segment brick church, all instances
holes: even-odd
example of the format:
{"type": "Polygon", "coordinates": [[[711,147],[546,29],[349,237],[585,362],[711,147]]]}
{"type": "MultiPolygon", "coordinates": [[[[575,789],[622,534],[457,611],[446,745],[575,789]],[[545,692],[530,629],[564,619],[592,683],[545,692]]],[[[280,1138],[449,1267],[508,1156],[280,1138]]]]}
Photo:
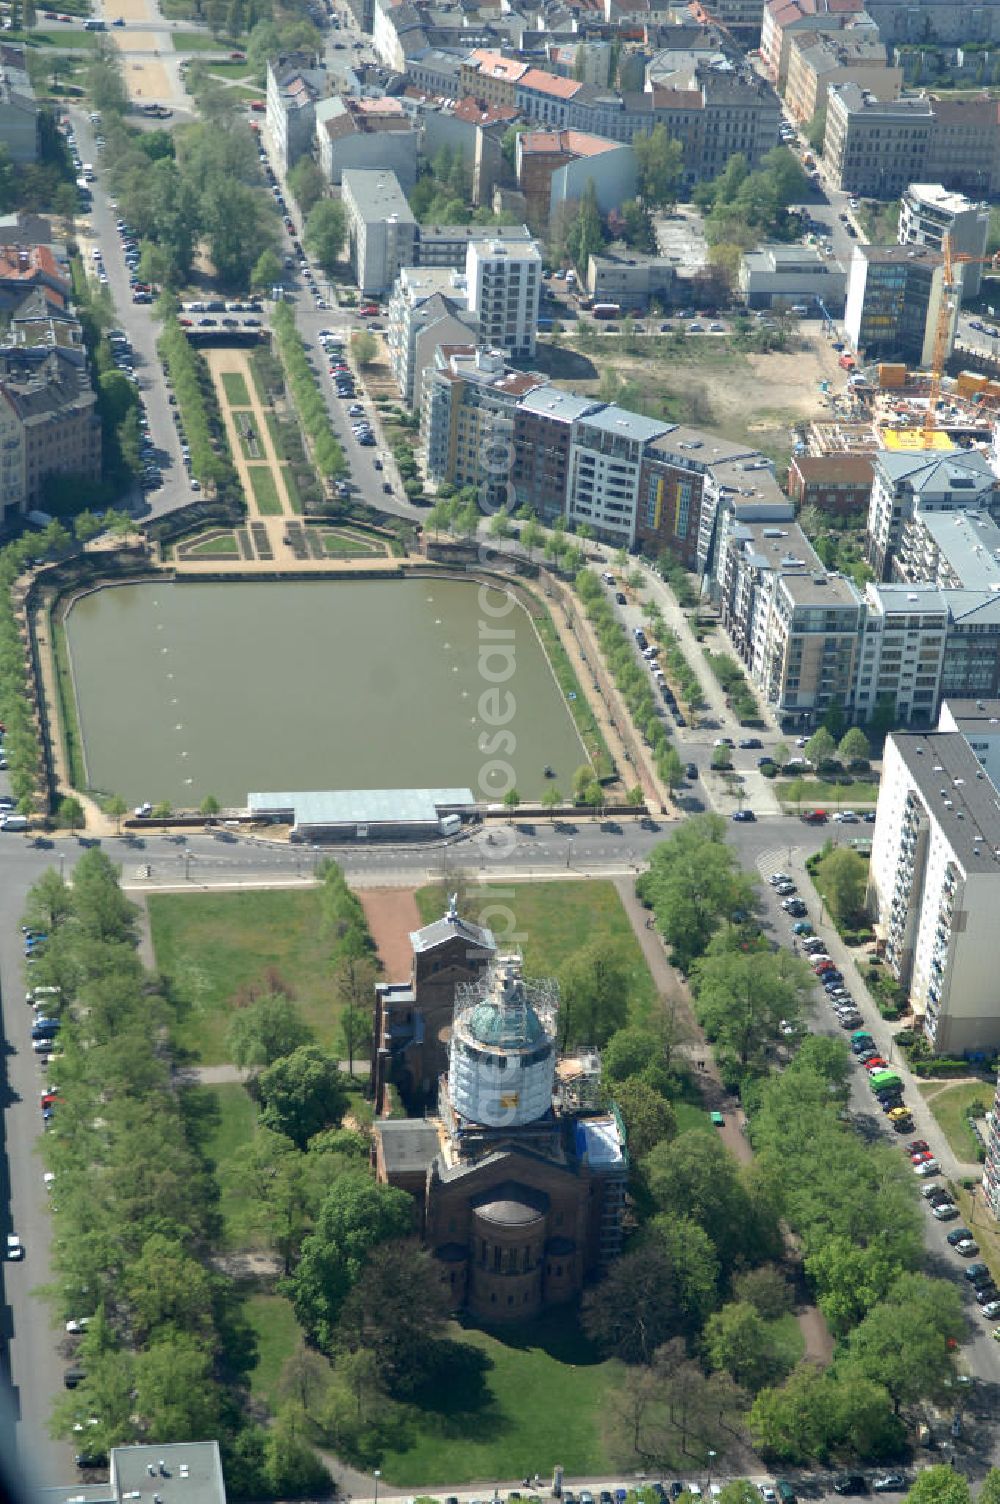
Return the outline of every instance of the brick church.
{"type": "Polygon", "coordinates": [[[414,1116],[375,1119],[375,1167],[379,1180],[407,1190],[414,1197],[421,1234],[453,1292],[455,1306],[488,1323],[526,1318],[546,1307],[572,1299],[620,1251],[627,1170],[626,1138],[618,1112],[599,1106],[599,1059],[593,1050],[562,1058],[557,1051],[558,993],[554,982],[525,979],[519,954],[499,954],[492,932],[462,919],[453,901],[443,918],[411,934],[413,965],[409,982],[380,984],[376,990],[372,1069],[376,1105],[384,1112],[390,1086],[414,1116]]]}

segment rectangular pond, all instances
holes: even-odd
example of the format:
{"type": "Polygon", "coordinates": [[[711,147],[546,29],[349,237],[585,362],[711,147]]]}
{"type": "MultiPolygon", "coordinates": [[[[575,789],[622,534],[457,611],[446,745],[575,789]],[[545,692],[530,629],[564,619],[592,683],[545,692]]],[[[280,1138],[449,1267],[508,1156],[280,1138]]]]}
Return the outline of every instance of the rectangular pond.
{"type": "Polygon", "coordinates": [[[168,800],[176,807],[197,806],[209,792],[225,804],[242,805],[249,790],[469,786],[478,798],[500,800],[512,781],[526,801],[542,794],[547,764],[564,795],[587,756],[527,613],[510,597],[466,581],[424,578],[380,581],[148,583],[103,589],[76,601],[65,621],[90,788],[138,802],[168,800]]]}

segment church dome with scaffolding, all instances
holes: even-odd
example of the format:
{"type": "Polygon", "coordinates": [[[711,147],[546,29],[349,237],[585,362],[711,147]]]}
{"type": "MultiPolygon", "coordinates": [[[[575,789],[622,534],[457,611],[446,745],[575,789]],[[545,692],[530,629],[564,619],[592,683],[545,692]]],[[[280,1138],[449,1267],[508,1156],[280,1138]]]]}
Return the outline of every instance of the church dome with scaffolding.
{"type": "Polygon", "coordinates": [[[524,980],[519,955],[501,955],[477,981],[462,988],[457,996],[450,1045],[449,1094],[456,1112],[467,1121],[489,1127],[513,1126],[534,1121],[551,1109],[555,1073],[557,997],[554,981],[524,980]]]}

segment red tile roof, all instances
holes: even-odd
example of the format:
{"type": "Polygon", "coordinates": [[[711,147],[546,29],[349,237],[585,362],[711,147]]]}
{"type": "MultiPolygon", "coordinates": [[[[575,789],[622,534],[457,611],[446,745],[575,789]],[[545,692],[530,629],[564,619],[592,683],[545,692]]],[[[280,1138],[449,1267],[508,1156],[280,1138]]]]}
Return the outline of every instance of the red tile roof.
{"type": "Polygon", "coordinates": [[[519,87],[539,93],[548,94],[560,99],[568,100],[574,98],[582,86],[581,82],[549,74],[539,69],[530,68],[519,81],[519,87]]]}

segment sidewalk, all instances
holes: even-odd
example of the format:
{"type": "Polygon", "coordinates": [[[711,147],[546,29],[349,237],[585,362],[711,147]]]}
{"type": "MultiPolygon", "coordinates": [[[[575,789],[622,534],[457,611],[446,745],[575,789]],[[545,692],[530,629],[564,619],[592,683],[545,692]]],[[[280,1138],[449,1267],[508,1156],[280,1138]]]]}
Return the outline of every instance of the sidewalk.
{"type": "MultiPolygon", "coordinates": [[[[892,1069],[903,1081],[905,1101],[915,1123],[912,1137],[923,1137],[928,1141],[946,1179],[958,1181],[971,1175],[978,1180],[983,1172],[980,1164],[971,1165],[958,1159],[919,1088],[920,1079],[910,1069],[901,1050],[895,1047],[895,1034],[903,1025],[883,1018],[863,978],[862,965],[866,953],[846,945],[830,920],[825,918],[825,906],[797,850],[793,855],[789,872],[807,898],[814,931],[823,938],[827,951],[845,977],[845,984],[858,1005],[864,1024],[892,1069]]],[[[871,1097],[871,1112],[881,1117],[877,1102],[871,1097]]]]}

